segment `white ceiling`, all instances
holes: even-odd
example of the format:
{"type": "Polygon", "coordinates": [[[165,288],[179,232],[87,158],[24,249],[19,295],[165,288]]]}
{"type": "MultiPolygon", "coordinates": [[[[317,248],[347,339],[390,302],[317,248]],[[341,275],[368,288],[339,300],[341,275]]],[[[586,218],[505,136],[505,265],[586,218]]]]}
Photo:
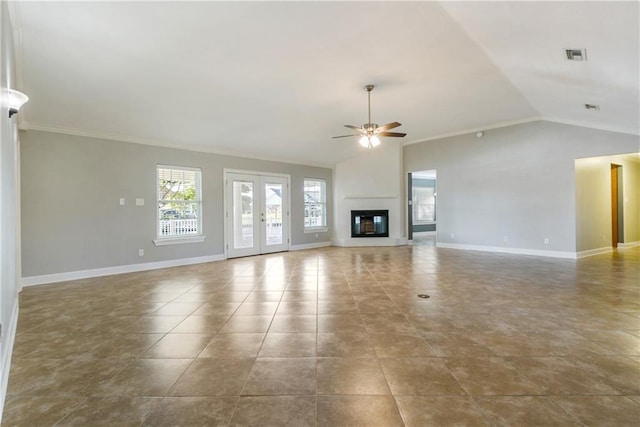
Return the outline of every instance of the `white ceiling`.
{"type": "Polygon", "coordinates": [[[639,135],[639,2],[446,2],[173,2],[19,2],[17,17],[21,40],[18,44],[20,89],[31,97],[20,116],[26,127],[113,138],[122,140],[326,166],[357,155],[363,151],[354,138],[334,139],[330,136],[349,134],[344,124],[360,125],[367,122],[366,83],[377,85],[372,94],[372,121],[381,124],[397,120],[403,124],[397,131],[409,134],[404,139],[384,138],[383,144],[411,143],[458,133],[540,118],[639,135]],[[587,48],[588,62],[570,62],[564,59],[564,48],[587,48]],[[584,103],[599,104],[600,111],[586,111],[584,103]]]}

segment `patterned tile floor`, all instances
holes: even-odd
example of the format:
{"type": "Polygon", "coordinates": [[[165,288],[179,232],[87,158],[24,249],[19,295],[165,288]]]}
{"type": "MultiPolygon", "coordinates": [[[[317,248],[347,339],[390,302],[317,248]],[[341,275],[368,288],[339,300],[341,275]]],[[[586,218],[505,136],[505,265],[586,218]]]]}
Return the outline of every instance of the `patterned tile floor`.
{"type": "Polygon", "coordinates": [[[128,425],[135,426],[216,425],[370,426],[481,425],[587,425],[640,426],[640,247],[574,261],[569,260],[439,249],[426,244],[391,248],[332,248],[286,253],[26,288],[23,294],[2,425],[128,425]],[[416,297],[424,292],[430,299],[416,297]]]}

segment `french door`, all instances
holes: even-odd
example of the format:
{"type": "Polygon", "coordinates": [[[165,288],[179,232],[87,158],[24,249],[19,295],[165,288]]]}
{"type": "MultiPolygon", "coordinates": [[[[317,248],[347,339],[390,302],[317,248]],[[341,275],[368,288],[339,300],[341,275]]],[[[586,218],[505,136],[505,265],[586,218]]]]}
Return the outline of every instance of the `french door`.
{"type": "Polygon", "coordinates": [[[289,192],[288,177],[245,173],[225,172],[226,198],[225,208],[227,257],[237,257],[284,251],[289,250],[289,192]]]}

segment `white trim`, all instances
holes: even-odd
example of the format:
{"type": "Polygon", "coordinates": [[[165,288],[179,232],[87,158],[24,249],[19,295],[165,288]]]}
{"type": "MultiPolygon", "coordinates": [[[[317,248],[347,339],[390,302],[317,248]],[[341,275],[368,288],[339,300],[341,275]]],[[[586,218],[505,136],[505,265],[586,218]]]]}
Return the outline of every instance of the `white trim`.
{"type": "Polygon", "coordinates": [[[179,244],[198,243],[204,242],[207,237],[203,235],[198,236],[184,237],[164,238],[154,239],[153,242],[155,246],[162,246],[179,244]]]}
{"type": "Polygon", "coordinates": [[[314,227],[310,227],[304,229],[303,233],[307,234],[316,233],[324,233],[329,232],[329,231],[328,227],[318,227],[312,228],[314,227]]]}
{"type": "Polygon", "coordinates": [[[521,248],[494,247],[490,246],[473,245],[452,243],[451,243],[436,242],[436,247],[442,248],[464,250],[469,250],[490,252],[523,255],[527,255],[558,258],[573,259],[578,258],[577,253],[572,252],[541,250],[521,248]]]}
{"type": "Polygon", "coordinates": [[[309,233],[328,232],[329,215],[327,198],[328,192],[327,178],[303,177],[303,184],[303,233],[309,233]],[[306,222],[307,221],[306,210],[307,202],[304,195],[307,186],[307,182],[312,183],[319,184],[321,188],[321,192],[322,200],[314,205],[320,205],[322,208],[323,216],[322,214],[323,224],[321,225],[306,226],[306,222]]]}
{"type": "Polygon", "coordinates": [[[312,243],[296,245],[291,245],[290,248],[291,251],[295,251],[313,249],[326,247],[330,247],[331,246],[331,242],[328,241],[324,242],[312,243]]]}
{"type": "Polygon", "coordinates": [[[588,123],[584,121],[577,121],[558,119],[543,116],[540,120],[544,121],[574,126],[585,128],[624,134],[635,136],[640,135],[632,130],[631,130],[614,127],[595,125],[588,123]]]}
{"type": "Polygon", "coordinates": [[[436,230],[432,231],[412,232],[413,237],[436,237],[437,235],[437,231],[436,230]]]}
{"type": "Polygon", "coordinates": [[[625,242],[619,243],[618,242],[618,247],[623,248],[630,248],[640,246],[640,241],[636,241],[634,242],[629,242],[623,243],[625,242]]]}
{"type": "Polygon", "coordinates": [[[291,174],[276,173],[256,171],[248,170],[244,170],[228,168],[223,168],[223,177],[226,179],[228,173],[237,174],[253,175],[264,176],[270,176],[286,178],[290,179],[291,174]]]}
{"type": "Polygon", "coordinates": [[[1,369],[0,376],[1,380],[0,387],[0,420],[2,420],[3,411],[5,402],[11,363],[13,349],[16,335],[19,312],[19,303],[18,298],[16,298],[13,311],[10,320],[7,331],[2,332],[8,334],[5,347],[3,349],[1,364],[1,369]]]}
{"type": "Polygon", "coordinates": [[[334,164],[323,163],[319,162],[317,163],[283,159],[282,158],[265,156],[250,156],[243,152],[232,150],[219,149],[206,146],[182,144],[169,141],[156,139],[152,140],[92,131],[46,125],[28,122],[25,119],[23,130],[33,130],[68,135],[86,137],[114,141],[125,142],[157,147],[176,149],[184,151],[190,151],[202,153],[207,153],[255,160],[259,160],[314,167],[333,168],[334,164]]]}
{"type": "Polygon", "coordinates": [[[402,143],[402,147],[409,145],[468,134],[474,134],[480,131],[484,131],[503,128],[523,124],[540,121],[543,121],[587,128],[638,136],[638,134],[631,130],[622,129],[611,127],[594,125],[583,121],[574,121],[558,119],[542,116],[536,116],[522,119],[496,123],[487,126],[470,128],[463,130],[446,133],[414,141],[410,141],[402,143]]]}
{"type": "Polygon", "coordinates": [[[225,260],[227,258],[222,254],[216,255],[177,259],[172,260],[144,263],[119,266],[77,271],[25,277],[21,279],[22,286],[31,286],[52,283],[82,279],[120,274],[152,270],[203,263],[225,260]]]}
{"type": "Polygon", "coordinates": [[[334,246],[345,247],[368,247],[401,246],[408,245],[408,241],[406,237],[397,238],[387,237],[367,237],[365,238],[353,238],[335,239],[331,242],[334,246]]]}
{"type": "MultiPolygon", "coordinates": [[[[260,180],[271,177],[286,180],[286,224],[286,238],[287,242],[280,245],[282,249],[270,250],[264,250],[259,246],[256,253],[251,252],[246,254],[236,253],[231,257],[251,256],[291,250],[291,189],[291,175],[289,174],[243,170],[228,168],[223,168],[223,234],[224,238],[223,245],[225,258],[229,258],[229,245],[232,240],[231,220],[229,217],[229,211],[230,207],[228,198],[233,196],[229,192],[228,188],[230,175],[246,175],[256,177],[260,180]]],[[[262,242],[258,244],[262,247],[262,242]]]]}
{"type": "Polygon", "coordinates": [[[419,140],[406,142],[402,144],[402,147],[409,145],[441,139],[468,134],[474,134],[479,131],[483,131],[502,128],[522,124],[544,120],[540,117],[536,116],[517,120],[495,123],[487,126],[470,128],[463,130],[451,132],[419,140]]]}
{"type": "Polygon", "coordinates": [[[611,247],[601,247],[603,248],[599,248],[593,249],[577,252],[576,256],[578,259],[596,255],[609,253],[613,252],[613,248],[611,247]]]}
{"type": "MultiPolygon", "coordinates": [[[[191,204],[198,203],[197,224],[196,232],[203,233],[203,224],[202,219],[204,216],[202,182],[202,169],[198,167],[156,164],[156,190],[159,189],[160,177],[159,170],[170,171],[173,176],[173,171],[183,171],[195,173],[195,178],[196,200],[191,200],[181,199],[174,201],[178,203],[191,204]]],[[[170,235],[166,237],[159,235],[161,227],[160,205],[159,191],[157,191],[156,198],[156,239],[153,241],[155,246],[159,246],[188,243],[200,243],[205,240],[205,236],[201,234],[195,236],[191,235],[170,235]]],[[[172,201],[162,199],[166,203],[171,203],[172,201]]]]}

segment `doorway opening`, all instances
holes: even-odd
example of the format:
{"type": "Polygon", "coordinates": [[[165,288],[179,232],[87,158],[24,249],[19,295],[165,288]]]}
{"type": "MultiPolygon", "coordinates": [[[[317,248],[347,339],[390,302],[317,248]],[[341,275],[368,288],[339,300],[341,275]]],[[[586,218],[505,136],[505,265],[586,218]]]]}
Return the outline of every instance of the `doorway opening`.
{"type": "Polygon", "coordinates": [[[615,164],[611,164],[611,199],[612,247],[617,248],[619,243],[624,243],[624,222],[623,189],[622,166],[615,164]]]}
{"type": "Polygon", "coordinates": [[[408,240],[415,244],[435,246],[437,241],[437,174],[436,170],[427,170],[408,173],[408,240]]]}
{"type": "Polygon", "coordinates": [[[269,175],[252,172],[225,171],[225,246],[227,258],[255,255],[289,250],[290,239],[289,234],[289,175],[269,175]]]}

